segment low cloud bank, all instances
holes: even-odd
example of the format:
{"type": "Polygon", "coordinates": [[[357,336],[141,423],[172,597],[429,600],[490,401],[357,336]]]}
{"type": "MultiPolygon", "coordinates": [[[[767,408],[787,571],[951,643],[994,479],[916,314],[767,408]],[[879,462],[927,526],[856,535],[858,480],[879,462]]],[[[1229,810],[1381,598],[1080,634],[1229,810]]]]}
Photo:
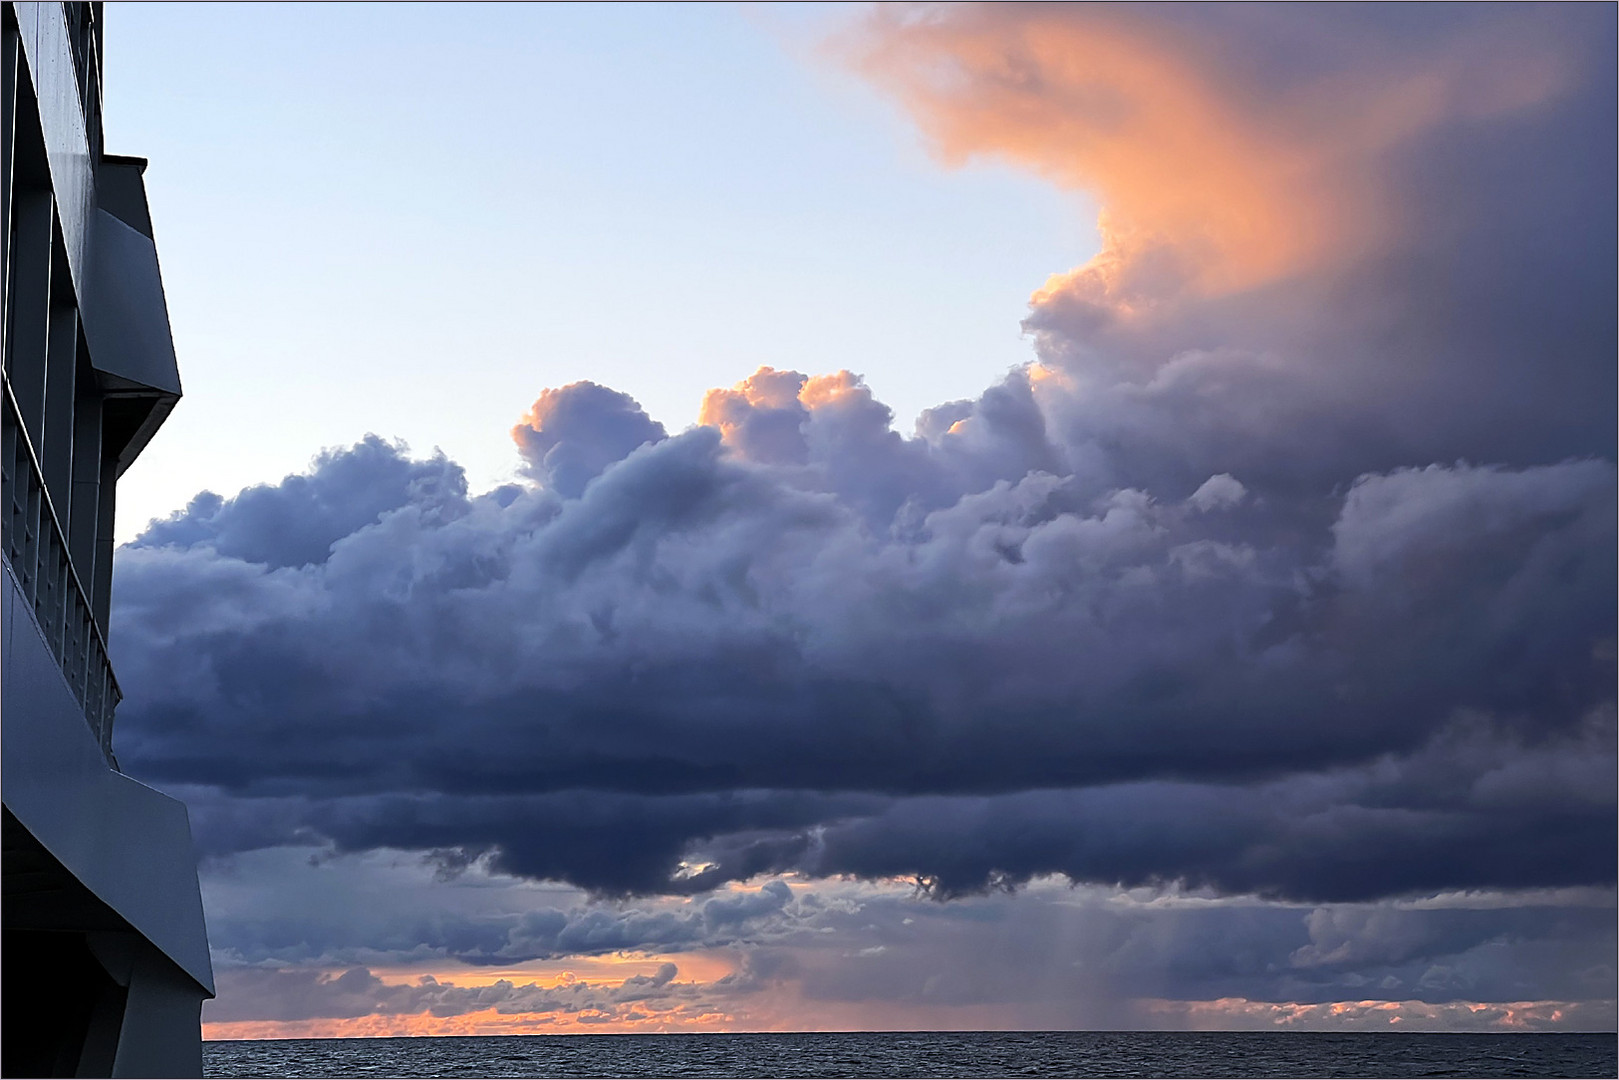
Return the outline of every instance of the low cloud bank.
{"type": "Polygon", "coordinates": [[[709,898],[660,898],[588,903],[470,868],[460,886],[436,883],[420,860],[341,857],[313,868],[283,848],[237,860],[230,875],[254,894],[227,908],[211,928],[220,959],[222,995],[205,1013],[211,1031],[286,1036],[353,1033],[364,1018],[389,1018],[390,1031],[461,1031],[448,1018],[493,1031],[582,1023],[704,1023],[734,1030],[866,1026],[1058,1027],[1073,1024],[1122,1030],[1162,1027],[1410,1027],[1446,1030],[1599,1028],[1612,1017],[1613,899],[1611,889],[1447,894],[1431,899],[1309,906],[1235,897],[1067,886],[1059,879],[1038,879],[1014,895],[985,895],[938,905],[900,883],[798,880],[724,889],[709,898]],[[345,906],[337,926],[309,917],[334,887],[374,900],[345,906]],[[434,972],[432,980],[399,977],[400,970],[434,972]]]}

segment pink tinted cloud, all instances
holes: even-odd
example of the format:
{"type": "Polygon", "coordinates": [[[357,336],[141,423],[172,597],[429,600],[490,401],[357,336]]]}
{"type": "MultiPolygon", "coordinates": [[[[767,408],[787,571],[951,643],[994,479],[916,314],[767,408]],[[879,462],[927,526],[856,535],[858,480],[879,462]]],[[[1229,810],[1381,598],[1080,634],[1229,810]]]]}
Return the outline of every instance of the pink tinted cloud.
{"type": "Polygon", "coordinates": [[[1318,37],[1334,28],[1271,9],[1263,18],[1228,8],[1210,14],[1177,7],[1009,6],[881,6],[835,46],[859,71],[898,98],[946,163],[993,157],[1031,170],[1065,189],[1087,192],[1099,200],[1104,251],[1075,271],[1055,276],[1035,295],[1036,303],[1063,289],[1082,288],[1126,315],[1171,295],[1225,295],[1364,255],[1390,243],[1404,227],[1399,198],[1381,164],[1385,154],[1448,121],[1478,119],[1528,109],[1556,95],[1565,81],[1549,26],[1532,18],[1504,18],[1413,47],[1362,33],[1352,66],[1336,70],[1318,37]],[[1330,62],[1289,71],[1269,71],[1247,45],[1291,34],[1312,38],[1304,44],[1330,62]]]}

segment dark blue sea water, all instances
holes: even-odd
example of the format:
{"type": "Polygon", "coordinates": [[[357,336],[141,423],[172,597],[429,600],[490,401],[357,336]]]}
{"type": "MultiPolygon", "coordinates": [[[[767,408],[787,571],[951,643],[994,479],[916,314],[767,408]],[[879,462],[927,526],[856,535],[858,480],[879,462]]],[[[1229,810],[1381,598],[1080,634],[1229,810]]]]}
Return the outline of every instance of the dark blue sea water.
{"type": "Polygon", "coordinates": [[[1616,1037],[1610,1034],[1267,1033],[1015,1033],[824,1033],[523,1036],[212,1042],[205,1044],[205,1075],[222,1077],[1016,1077],[1616,1077],[1616,1037]]]}

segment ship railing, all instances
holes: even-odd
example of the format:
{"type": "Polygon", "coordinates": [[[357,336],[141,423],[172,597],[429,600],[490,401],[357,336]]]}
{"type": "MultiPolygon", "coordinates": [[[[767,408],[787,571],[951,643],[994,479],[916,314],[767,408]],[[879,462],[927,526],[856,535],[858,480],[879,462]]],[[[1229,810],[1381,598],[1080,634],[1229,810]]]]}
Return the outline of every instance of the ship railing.
{"type": "Polygon", "coordinates": [[[61,521],[49,497],[41,469],[8,380],[4,379],[4,423],[0,425],[0,506],[4,513],[4,554],[47,642],[105,756],[112,762],[111,740],[114,712],[122,695],[109,660],[104,636],[71,559],[61,521]]]}

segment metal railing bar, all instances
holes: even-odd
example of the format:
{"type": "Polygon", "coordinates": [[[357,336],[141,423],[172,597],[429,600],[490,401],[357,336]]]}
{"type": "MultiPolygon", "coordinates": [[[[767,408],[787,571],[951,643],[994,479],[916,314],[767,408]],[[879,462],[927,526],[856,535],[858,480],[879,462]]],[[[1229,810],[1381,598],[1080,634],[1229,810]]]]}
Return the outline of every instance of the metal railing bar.
{"type": "Polygon", "coordinates": [[[6,516],[13,535],[7,539],[7,555],[20,576],[58,663],[106,753],[110,754],[112,710],[123,696],[110,663],[104,631],[95,618],[88,595],[71,561],[63,529],[43,479],[43,471],[26,430],[7,374],[0,377],[8,426],[6,477],[10,487],[6,516]],[[20,523],[24,529],[23,543],[19,546],[15,532],[20,523]],[[21,567],[10,552],[14,547],[23,558],[21,567]],[[41,567],[41,554],[55,567],[41,567]],[[92,678],[90,668],[99,668],[99,678],[92,678]],[[42,598],[50,613],[40,610],[42,598]],[[50,536],[41,536],[48,524],[50,536]]]}

